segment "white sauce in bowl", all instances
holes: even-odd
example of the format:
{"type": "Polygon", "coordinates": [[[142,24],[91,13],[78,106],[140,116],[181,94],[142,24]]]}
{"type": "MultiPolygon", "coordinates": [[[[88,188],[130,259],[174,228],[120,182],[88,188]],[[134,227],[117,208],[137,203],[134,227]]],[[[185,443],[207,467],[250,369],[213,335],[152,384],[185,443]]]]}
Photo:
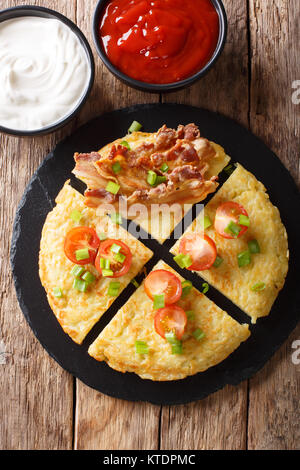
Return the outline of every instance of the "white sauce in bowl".
{"type": "Polygon", "coordinates": [[[49,18],[25,16],[4,21],[0,23],[0,125],[13,130],[30,131],[38,130],[53,125],[73,112],[87,90],[91,73],[86,53],[81,43],[73,31],[61,21],[49,18]]]}

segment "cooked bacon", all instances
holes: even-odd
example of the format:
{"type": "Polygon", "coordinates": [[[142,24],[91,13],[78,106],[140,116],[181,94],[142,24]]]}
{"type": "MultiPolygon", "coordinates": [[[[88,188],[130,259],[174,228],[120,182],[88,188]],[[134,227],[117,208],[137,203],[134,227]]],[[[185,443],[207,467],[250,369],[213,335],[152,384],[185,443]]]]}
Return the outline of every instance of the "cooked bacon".
{"type": "Polygon", "coordinates": [[[205,180],[205,174],[209,167],[209,161],[217,154],[208,140],[200,137],[199,128],[194,124],[189,124],[185,126],[179,125],[177,130],[168,128],[165,124],[156,134],[153,141],[149,142],[145,141],[133,150],[119,144],[112,144],[109,154],[105,157],[96,151],[89,154],[75,154],[76,165],[73,173],[88,184],[88,189],[85,193],[85,203],[90,206],[95,207],[100,204],[108,203],[117,204],[120,196],[126,200],[128,206],[140,202],[147,204],[174,203],[192,203],[202,200],[209,193],[215,190],[218,184],[215,177],[210,180],[205,180]],[[159,175],[166,176],[166,181],[155,187],[151,187],[147,181],[148,170],[154,171],[159,175]],[[112,180],[121,186],[117,196],[107,193],[105,189],[107,182],[112,180]],[[120,162],[122,169],[119,173],[115,174],[112,168],[115,162],[120,162]],[[169,170],[163,174],[160,169],[163,163],[167,163],[169,170]]]}

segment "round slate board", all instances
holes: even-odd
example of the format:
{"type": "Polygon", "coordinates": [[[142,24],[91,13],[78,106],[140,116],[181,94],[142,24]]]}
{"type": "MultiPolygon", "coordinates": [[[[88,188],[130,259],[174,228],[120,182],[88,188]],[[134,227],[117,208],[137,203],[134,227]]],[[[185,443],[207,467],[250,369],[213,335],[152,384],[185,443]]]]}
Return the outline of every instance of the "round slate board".
{"type": "MultiPolygon", "coordinates": [[[[171,104],[139,105],[105,114],[89,122],[63,141],[45,158],[26,189],[16,214],[11,249],[11,261],[17,296],[22,310],[35,335],[51,356],[64,368],[86,384],[107,395],[133,401],[148,401],[155,404],[181,404],[201,399],[228,384],[237,384],[253,375],[265,364],[293,330],[299,320],[300,291],[298,284],[297,268],[300,264],[300,253],[298,241],[300,230],[300,220],[297,216],[300,204],[299,192],[291,176],[279,160],[261,141],[235,122],[218,114],[190,106],[171,104]],[[118,310],[135,290],[131,284],[115,302],[89,334],[82,345],[75,344],[62,330],[50,308],[38,274],[38,256],[41,231],[48,212],[53,208],[55,198],[68,177],[77,189],[84,188],[70,176],[74,166],[73,155],[75,151],[86,152],[96,150],[126,133],[133,119],[143,123],[143,130],[151,132],[155,131],[165,123],[170,127],[193,122],[198,125],[203,136],[222,145],[234,161],[238,161],[264,183],[272,201],[279,209],[289,237],[290,263],[286,284],[277,299],[269,316],[250,326],[252,334],[232,355],[220,364],[204,372],[183,380],[163,383],[143,380],[133,373],[122,374],[112,369],[105,363],[99,363],[88,355],[87,350],[89,345],[118,310]]],[[[220,293],[211,288],[207,295],[237,320],[249,323],[249,318],[220,293]]],[[[149,270],[161,256],[170,264],[172,259],[168,251],[170,240],[161,248],[156,241],[146,240],[146,244],[155,251],[155,256],[148,264],[149,270]]],[[[183,276],[192,280],[195,287],[201,289],[202,283],[198,276],[185,272],[183,276]]]]}

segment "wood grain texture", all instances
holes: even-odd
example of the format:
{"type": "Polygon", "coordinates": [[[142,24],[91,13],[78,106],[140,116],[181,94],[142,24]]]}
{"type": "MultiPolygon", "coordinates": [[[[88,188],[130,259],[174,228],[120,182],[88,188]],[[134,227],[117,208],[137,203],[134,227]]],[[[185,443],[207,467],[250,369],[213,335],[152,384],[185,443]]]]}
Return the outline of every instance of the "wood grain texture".
{"type": "MultiPolygon", "coordinates": [[[[247,381],[237,387],[228,387],[199,402],[179,407],[164,407],[162,411],[161,432],[161,449],[245,449],[247,437],[247,381]]],[[[237,120],[242,124],[248,126],[248,52],[247,11],[247,2],[243,0],[232,2],[228,0],[223,2],[229,19],[228,38],[223,54],[216,65],[205,78],[188,89],[174,94],[166,95],[163,100],[190,104],[220,112],[237,120]]]]}
{"type": "MultiPolygon", "coordinates": [[[[298,184],[300,183],[299,168],[300,105],[292,104],[293,82],[300,79],[299,58],[300,31],[299,27],[300,13],[300,2],[296,0],[275,0],[270,8],[269,2],[250,0],[251,61],[251,82],[250,123],[252,131],[261,137],[275,152],[291,172],[298,184]]],[[[299,391],[300,387],[299,367],[292,363],[292,342],[300,337],[299,327],[259,374],[250,380],[249,405],[249,426],[248,445],[249,449],[300,449],[299,391]]]]}
{"type": "MultiPolygon", "coordinates": [[[[7,351],[6,364],[0,366],[0,449],[68,449],[72,448],[73,378],[59,367],[48,355],[35,338],[19,309],[16,299],[9,264],[9,249],[13,220],[17,206],[27,183],[41,161],[54,145],[66,134],[72,131],[73,123],[63,130],[49,136],[36,138],[18,138],[0,135],[0,221],[0,270],[1,274],[0,299],[0,337],[4,342],[7,351]]],[[[47,6],[57,9],[74,20],[74,2],[58,2],[52,0],[47,2],[47,6]]],[[[0,8],[4,8],[27,2],[1,1],[0,8]]],[[[40,5],[45,2],[33,1],[30,3],[40,5]]]]}
{"type": "MultiPolygon", "coordinates": [[[[75,449],[156,449],[158,444],[159,414],[160,407],[141,403],[131,403],[114,399],[88,388],[81,382],[77,380],[75,435],[75,449]]],[[[160,96],[147,93],[142,93],[127,87],[113,77],[111,73],[107,70],[98,56],[94,46],[90,29],[91,20],[95,5],[94,1],[77,0],[77,24],[86,35],[93,49],[96,65],[95,85],[91,97],[82,114],[82,120],[87,120],[106,111],[124,107],[139,103],[157,102],[160,96]]],[[[99,129],[99,137],[101,134],[101,129],[99,129]]]]}

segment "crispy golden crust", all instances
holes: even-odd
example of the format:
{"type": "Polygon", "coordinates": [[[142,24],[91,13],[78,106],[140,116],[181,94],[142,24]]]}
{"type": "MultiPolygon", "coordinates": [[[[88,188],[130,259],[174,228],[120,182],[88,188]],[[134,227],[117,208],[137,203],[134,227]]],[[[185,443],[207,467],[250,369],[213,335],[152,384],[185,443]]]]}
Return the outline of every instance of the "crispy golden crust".
{"type": "MultiPolygon", "coordinates": [[[[228,356],[244,341],[250,336],[248,325],[240,325],[200,292],[193,288],[186,298],[179,301],[178,305],[186,310],[193,310],[195,314],[195,319],[189,322],[186,334],[187,338],[183,343],[183,355],[171,354],[171,345],[154,330],[154,316],[153,303],[146,294],[142,284],[101,333],[91,346],[88,351],[91,356],[100,361],[105,361],[113,368],[122,372],[134,372],[143,378],[158,381],[178,380],[205,370],[221,362],[228,356]],[[149,354],[141,355],[136,353],[135,340],[145,341],[149,347],[149,354]],[[191,334],[197,328],[201,328],[206,335],[201,341],[197,341],[191,334]]],[[[174,273],[183,280],[176,272],[161,260],[154,269],[166,269],[174,273]]]]}
{"type": "MultiPolygon", "coordinates": [[[[70,216],[73,210],[79,210],[83,215],[80,225],[84,225],[94,228],[98,233],[105,232],[108,237],[122,240],[129,246],[133,255],[132,264],[129,272],[117,280],[122,284],[119,293],[127,286],[131,279],[135,277],[141,270],[146,262],[152,257],[153,253],[121,227],[116,227],[107,216],[101,218],[97,217],[95,209],[85,207],[83,196],[72,188],[67,182],[56,198],[57,205],[48,215],[43,228],[40,247],[39,262],[39,272],[41,281],[46,291],[49,304],[63,329],[76,343],[81,343],[89,331],[113,302],[116,298],[107,296],[107,291],[111,278],[99,278],[86,293],[81,293],[71,287],[74,279],[70,272],[74,264],[66,258],[63,248],[65,236],[75,225],[70,216]],[[53,295],[53,287],[60,287],[63,292],[63,298],[58,298],[53,295]]],[[[87,269],[97,275],[98,274],[93,265],[86,265],[87,269]]]]}
{"type": "MultiPolygon", "coordinates": [[[[264,186],[250,173],[239,164],[233,174],[205,207],[205,213],[213,222],[218,205],[228,201],[234,201],[244,206],[250,218],[250,226],[246,233],[241,238],[234,240],[228,240],[218,235],[212,225],[205,232],[215,241],[219,256],[225,260],[220,267],[200,272],[201,276],[230,299],[251,317],[254,324],[259,317],[268,315],[277,296],[284,284],[288,269],[288,248],[287,233],[281,221],[279,211],[271,202],[264,186]],[[237,254],[248,250],[248,240],[257,239],[262,253],[252,255],[251,264],[239,269],[237,262],[237,254]],[[252,292],[251,287],[258,282],[266,283],[266,289],[260,292],[252,292]]],[[[201,231],[201,213],[186,232],[201,231]]],[[[171,249],[172,253],[177,254],[180,241],[171,249]]]]}

